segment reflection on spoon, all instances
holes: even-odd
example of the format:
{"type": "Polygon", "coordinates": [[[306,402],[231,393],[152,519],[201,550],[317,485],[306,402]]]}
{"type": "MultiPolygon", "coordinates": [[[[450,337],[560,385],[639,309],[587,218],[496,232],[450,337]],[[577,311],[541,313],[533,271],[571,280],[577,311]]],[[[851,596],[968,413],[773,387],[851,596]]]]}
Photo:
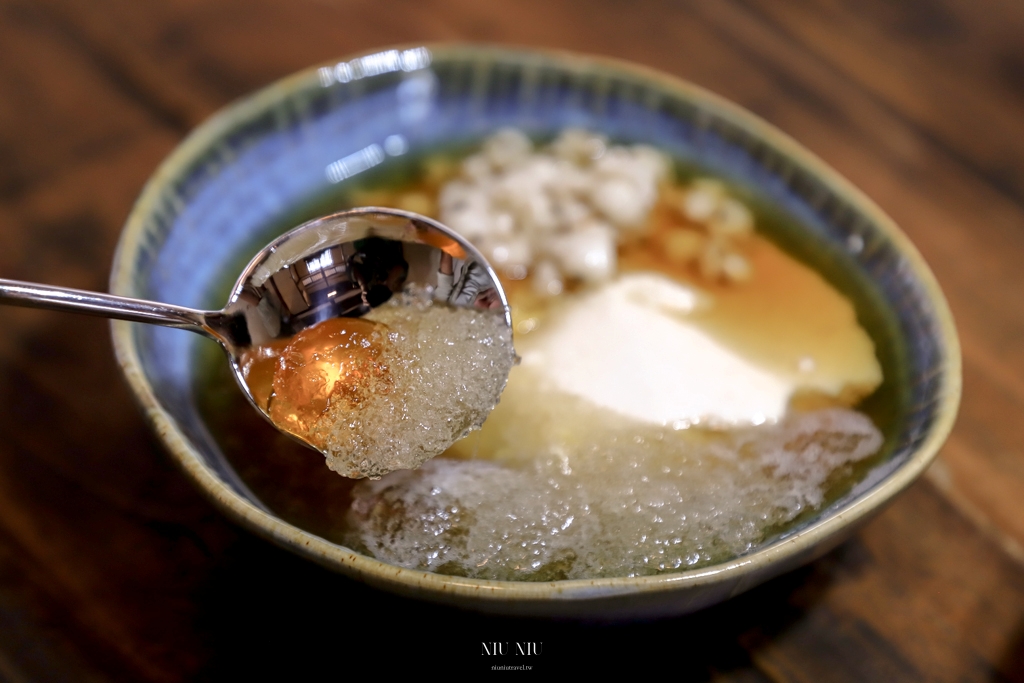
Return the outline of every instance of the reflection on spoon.
{"type": "Polygon", "coordinates": [[[0,279],[0,303],[72,311],[193,330],[219,342],[227,352],[236,380],[251,403],[278,428],[326,455],[329,467],[349,477],[379,476],[391,470],[418,466],[482,423],[499,398],[514,360],[509,307],[500,283],[483,256],[465,240],[434,220],[404,211],[372,207],[351,210],[310,221],[275,240],[258,253],[240,275],[223,310],[207,311],[108,295],[0,279]]]}

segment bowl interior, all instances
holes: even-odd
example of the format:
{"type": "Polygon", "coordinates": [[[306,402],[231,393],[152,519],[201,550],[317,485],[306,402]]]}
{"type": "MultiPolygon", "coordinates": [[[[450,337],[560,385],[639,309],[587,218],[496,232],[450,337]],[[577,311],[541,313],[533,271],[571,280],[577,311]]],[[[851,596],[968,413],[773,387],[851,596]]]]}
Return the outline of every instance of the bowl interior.
{"type": "MultiPolygon", "coordinates": [[[[875,340],[886,378],[884,387],[863,406],[887,435],[883,454],[861,473],[861,482],[777,535],[776,541],[835,517],[912,462],[916,475],[933,455],[951,422],[959,389],[958,351],[945,303],[919,256],[881,212],[811,155],[763,122],[699,89],[638,68],[574,56],[486,48],[442,47],[390,50],[345,61],[289,78],[231,107],[193,133],[154,176],[129,221],[116,259],[112,287],[116,293],[202,308],[220,308],[231,284],[252,253],[279,233],[310,218],[342,208],[347,189],[366,182],[400,181],[425,153],[466,148],[500,127],[514,126],[541,140],[571,126],[600,131],[616,141],[649,143],[673,156],[681,173],[708,173],[729,179],[768,219],[758,227],[799,258],[812,263],[855,302],[859,319],[875,340]]],[[[204,385],[196,364],[213,342],[175,330],[136,325],[118,343],[118,351],[147,410],[169,419],[175,457],[192,459],[191,464],[223,487],[214,497],[234,497],[274,514],[235,472],[201,416],[196,395],[204,385]]],[[[287,545],[289,536],[278,529],[274,538],[287,545]]]]}

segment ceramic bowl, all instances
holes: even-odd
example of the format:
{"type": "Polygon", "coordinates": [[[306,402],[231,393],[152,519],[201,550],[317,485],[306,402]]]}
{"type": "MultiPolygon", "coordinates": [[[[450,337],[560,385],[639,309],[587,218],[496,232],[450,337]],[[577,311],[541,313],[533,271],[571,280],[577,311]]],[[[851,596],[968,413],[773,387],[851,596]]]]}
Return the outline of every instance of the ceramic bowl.
{"type": "Polygon", "coordinates": [[[196,307],[221,307],[210,294],[273,233],[341,184],[419,151],[469,144],[501,127],[512,125],[543,138],[571,125],[599,131],[617,140],[654,144],[685,163],[731,180],[795,220],[799,232],[780,237],[796,250],[811,248],[868,288],[873,303],[857,313],[879,320],[876,342],[890,350],[888,382],[897,382],[901,405],[888,414],[886,458],[845,495],[747,555],[708,568],[656,576],[534,583],[473,580],[392,567],[288,523],[258,499],[230,466],[196,408],[196,345],[210,342],[180,331],[114,322],[115,349],[132,388],[154,428],[184,471],[227,515],[283,547],[347,575],[398,593],[499,613],[620,617],[686,613],[728,598],[826,552],[917,478],[931,461],[952,426],[960,395],[960,354],[947,303],[918,252],[887,216],[839,175],[783,133],[744,110],[700,88],[649,69],[612,60],[556,52],[442,45],[391,49],[346,59],[288,77],[229,107],[199,127],[164,162],[147,185],[124,228],[113,267],[111,292],[196,307]]]}

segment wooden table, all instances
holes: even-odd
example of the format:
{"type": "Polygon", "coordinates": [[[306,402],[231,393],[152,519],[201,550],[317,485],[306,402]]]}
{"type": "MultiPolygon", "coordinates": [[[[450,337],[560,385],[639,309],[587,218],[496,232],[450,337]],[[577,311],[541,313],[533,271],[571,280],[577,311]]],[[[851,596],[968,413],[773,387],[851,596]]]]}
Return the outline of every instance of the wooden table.
{"type": "Polygon", "coordinates": [[[643,673],[666,661],[675,677],[737,681],[1024,680],[1024,437],[1016,421],[1024,412],[1024,6],[1013,1],[723,0],[716,2],[523,0],[499,5],[469,0],[342,1],[0,0],[0,276],[104,290],[118,232],[146,177],[189,130],[231,99],[310,64],[394,42],[469,40],[553,46],[626,58],[690,79],[740,103],[787,131],[861,187],[901,224],[936,272],[957,318],[964,351],[964,401],[956,428],[930,473],[848,543],[816,563],[718,607],[685,618],[628,626],[497,620],[379,594],[270,546],[222,518],[175,469],[143,422],[118,371],[104,320],[21,309],[0,309],[0,680],[220,680],[313,667],[336,668],[367,659],[389,671],[488,671],[491,662],[481,655],[481,641],[543,641],[535,669],[570,673],[627,661],[643,673]]]}

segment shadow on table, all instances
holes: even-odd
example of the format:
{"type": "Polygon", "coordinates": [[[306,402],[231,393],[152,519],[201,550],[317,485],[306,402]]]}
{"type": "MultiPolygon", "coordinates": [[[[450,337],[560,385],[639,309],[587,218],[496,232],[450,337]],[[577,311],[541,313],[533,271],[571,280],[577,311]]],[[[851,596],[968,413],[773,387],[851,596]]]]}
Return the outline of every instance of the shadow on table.
{"type": "Polygon", "coordinates": [[[226,572],[211,583],[204,599],[206,617],[202,624],[212,656],[201,677],[214,680],[251,674],[295,674],[301,671],[332,671],[344,676],[345,668],[359,661],[379,664],[382,672],[486,672],[494,666],[532,666],[534,671],[574,673],[598,671],[611,664],[632,666],[637,672],[660,670],[668,661],[673,679],[763,680],[750,655],[788,629],[816,604],[837,576],[859,571],[862,547],[854,540],[812,565],[772,581],[726,603],[687,616],[642,622],[610,624],[493,617],[396,597],[346,579],[282,552],[268,552],[256,538],[239,544],[226,572]],[[487,656],[482,651],[482,642],[509,642],[505,656],[487,656]],[[514,651],[516,642],[541,643],[538,654],[520,657],[514,651]]]}
{"type": "Polygon", "coordinates": [[[991,676],[992,681],[1003,681],[1024,682],[1024,621],[1021,621],[1014,630],[1010,638],[1010,645],[999,660],[997,669],[991,676]]]}

